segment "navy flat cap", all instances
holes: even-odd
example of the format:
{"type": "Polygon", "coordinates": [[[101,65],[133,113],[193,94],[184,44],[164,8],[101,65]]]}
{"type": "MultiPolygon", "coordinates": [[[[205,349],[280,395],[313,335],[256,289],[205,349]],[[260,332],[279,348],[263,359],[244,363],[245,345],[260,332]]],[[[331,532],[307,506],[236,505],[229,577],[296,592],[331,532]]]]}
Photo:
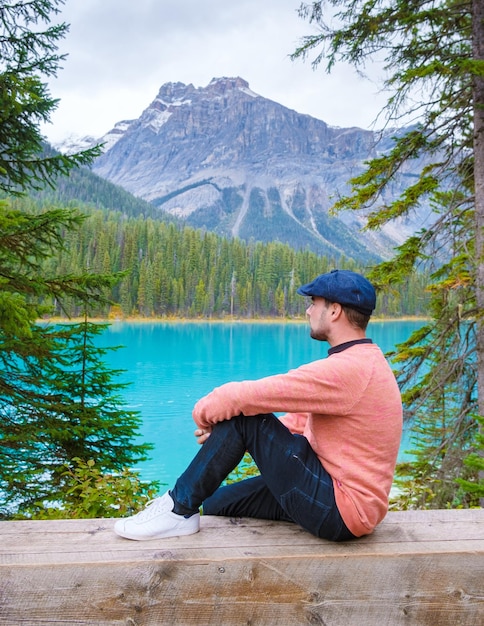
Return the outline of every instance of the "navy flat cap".
{"type": "Polygon", "coordinates": [[[362,275],[349,270],[336,270],[320,275],[311,282],[298,288],[297,293],[306,296],[311,296],[322,297],[329,301],[341,304],[357,310],[366,315],[371,315],[376,305],[376,293],[372,284],[362,275]]]}

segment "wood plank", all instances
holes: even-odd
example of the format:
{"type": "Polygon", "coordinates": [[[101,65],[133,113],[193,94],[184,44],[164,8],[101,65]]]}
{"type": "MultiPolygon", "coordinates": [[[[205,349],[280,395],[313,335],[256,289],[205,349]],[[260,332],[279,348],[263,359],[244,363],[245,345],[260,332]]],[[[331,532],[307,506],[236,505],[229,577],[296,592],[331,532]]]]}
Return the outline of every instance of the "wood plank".
{"type": "MultiPolygon", "coordinates": [[[[383,521],[372,535],[360,539],[359,541],[372,540],[390,525],[400,525],[403,521],[406,526],[427,526],[447,524],[451,522],[480,523],[484,522],[484,510],[480,508],[472,509],[413,510],[389,512],[383,521]]],[[[116,520],[102,519],[75,519],[69,520],[35,521],[28,520],[12,521],[0,521],[0,536],[4,536],[10,534],[42,532],[55,535],[59,532],[77,533],[93,532],[116,520]]],[[[230,518],[230,524],[238,527],[242,524],[249,524],[252,529],[265,529],[273,523],[265,520],[230,518]]],[[[212,516],[202,516],[202,520],[209,528],[228,528],[227,518],[212,516]]],[[[277,522],[277,527],[295,528],[294,525],[277,522]]]]}
{"type": "Polygon", "coordinates": [[[59,534],[56,538],[39,535],[18,536],[14,542],[1,538],[0,565],[33,565],[62,563],[67,560],[71,563],[89,563],[96,559],[113,562],[123,562],[128,558],[134,561],[141,561],[152,558],[158,554],[171,554],[179,561],[202,559],[211,559],[215,553],[222,557],[229,556],[243,558],[251,556],[261,557],[277,553],[290,554],[297,556],[319,554],[323,558],[328,556],[342,558],[357,555],[385,555],[397,552],[403,554],[454,553],[470,552],[483,549],[484,538],[462,539],[455,527],[455,539],[442,540],[437,538],[417,539],[415,534],[394,541],[378,542],[353,542],[332,544],[295,532],[291,541],[289,536],[281,536],[277,530],[268,531],[267,536],[241,532],[240,537],[237,533],[228,531],[222,536],[205,528],[196,536],[165,539],[152,542],[130,542],[114,536],[110,528],[106,528],[93,536],[72,538],[69,534],[59,534]]]}
{"type": "Polygon", "coordinates": [[[0,623],[9,624],[41,623],[120,624],[215,624],[224,626],[246,624],[323,624],[334,626],[396,624],[412,624],[481,626],[483,616],[482,575],[482,555],[467,555],[465,563],[456,561],[455,555],[431,555],[409,559],[396,554],[384,559],[360,558],[342,568],[341,560],[312,558],[300,559],[294,557],[233,559],[181,563],[175,560],[105,565],[98,563],[77,567],[72,566],[15,568],[3,575],[0,602],[0,623]]]}
{"type": "Polygon", "coordinates": [[[4,522],[0,524],[0,562],[24,563],[35,555],[36,562],[62,560],[62,554],[68,552],[71,560],[83,561],[92,559],[92,552],[103,554],[102,559],[124,560],[127,554],[138,554],[138,558],[145,558],[155,550],[175,551],[179,560],[201,557],[209,557],[215,550],[237,552],[242,555],[253,553],[262,554],[272,550],[285,551],[287,547],[294,554],[303,554],[318,551],[343,555],[348,554],[382,554],[397,550],[402,552],[419,551],[461,551],[466,541],[482,542],[484,538],[484,510],[475,510],[479,515],[474,514],[469,521],[455,520],[456,515],[448,516],[445,524],[440,523],[440,512],[428,511],[426,523],[419,521],[393,523],[384,521],[372,535],[353,542],[338,544],[319,540],[295,525],[257,520],[234,520],[205,516],[201,520],[201,532],[193,536],[168,539],[151,542],[131,542],[118,537],[111,531],[115,520],[76,520],[76,525],[67,520],[52,522],[4,522]]]}
{"type": "Polygon", "coordinates": [[[414,511],[390,513],[373,535],[351,542],[337,544],[317,539],[292,524],[202,516],[200,534],[149,542],[133,542],[119,538],[111,531],[115,520],[81,520],[0,522],[0,624],[4,626],[73,625],[123,626],[196,625],[238,626],[242,624],[273,625],[323,624],[327,626],[378,626],[382,625],[441,626],[482,626],[484,621],[484,509],[454,511],[414,511]]]}

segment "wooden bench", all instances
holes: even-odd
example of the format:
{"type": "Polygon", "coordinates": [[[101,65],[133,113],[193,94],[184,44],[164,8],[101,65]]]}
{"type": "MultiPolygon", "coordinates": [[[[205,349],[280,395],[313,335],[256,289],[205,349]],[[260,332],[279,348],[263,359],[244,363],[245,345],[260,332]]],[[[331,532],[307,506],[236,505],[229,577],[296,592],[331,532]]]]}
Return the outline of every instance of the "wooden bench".
{"type": "Polygon", "coordinates": [[[370,537],[339,544],[316,539],[293,524],[202,516],[200,533],[191,536],[137,543],[117,537],[112,531],[114,519],[86,520],[0,522],[0,624],[16,626],[43,625],[119,625],[128,626],[165,625],[269,625],[383,626],[387,625],[478,626],[484,625],[484,509],[392,512],[370,537]]]}

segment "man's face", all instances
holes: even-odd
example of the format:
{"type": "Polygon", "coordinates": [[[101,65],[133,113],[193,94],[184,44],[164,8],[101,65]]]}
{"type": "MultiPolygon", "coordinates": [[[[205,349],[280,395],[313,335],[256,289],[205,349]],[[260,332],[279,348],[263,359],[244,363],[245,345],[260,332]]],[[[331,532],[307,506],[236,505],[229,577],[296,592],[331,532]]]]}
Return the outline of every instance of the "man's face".
{"type": "Polygon", "coordinates": [[[313,296],[311,298],[311,302],[306,311],[310,327],[310,336],[314,339],[321,341],[327,341],[330,327],[331,307],[324,298],[313,296]]]}

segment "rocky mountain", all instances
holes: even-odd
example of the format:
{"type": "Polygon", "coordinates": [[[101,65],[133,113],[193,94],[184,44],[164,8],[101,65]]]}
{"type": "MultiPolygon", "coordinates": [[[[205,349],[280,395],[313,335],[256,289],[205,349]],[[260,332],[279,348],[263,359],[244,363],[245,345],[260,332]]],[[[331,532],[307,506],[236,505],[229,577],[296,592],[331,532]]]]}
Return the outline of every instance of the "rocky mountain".
{"type": "MultiPolygon", "coordinates": [[[[388,226],[376,233],[362,233],[363,217],[348,213],[330,216],[328,211],[336,197],[348,190],[347,180],[362,170],[364,161],[389,148],[389,138],[358,128],[336,128],[310,116],[298,113],[253,92],[243,78],[214,78],[204,89],[180,83],[168,83],[162,86],[157,96],[138,119],[120,122],[104,138],[105,150],[92,167],[95,173],[155,205],[159,210],[184,219],[192,226],[205,228],[223,235],[266,241],[279,240],[298,248],[308,247],[320,253],[338,256],[343,254],[365,262],[388,256],[395,245],[421,225],[422,216],[388,226]]],[[[408,184],[409,171],[396,181],[392,193],[397,193],[408,184]]]]}

